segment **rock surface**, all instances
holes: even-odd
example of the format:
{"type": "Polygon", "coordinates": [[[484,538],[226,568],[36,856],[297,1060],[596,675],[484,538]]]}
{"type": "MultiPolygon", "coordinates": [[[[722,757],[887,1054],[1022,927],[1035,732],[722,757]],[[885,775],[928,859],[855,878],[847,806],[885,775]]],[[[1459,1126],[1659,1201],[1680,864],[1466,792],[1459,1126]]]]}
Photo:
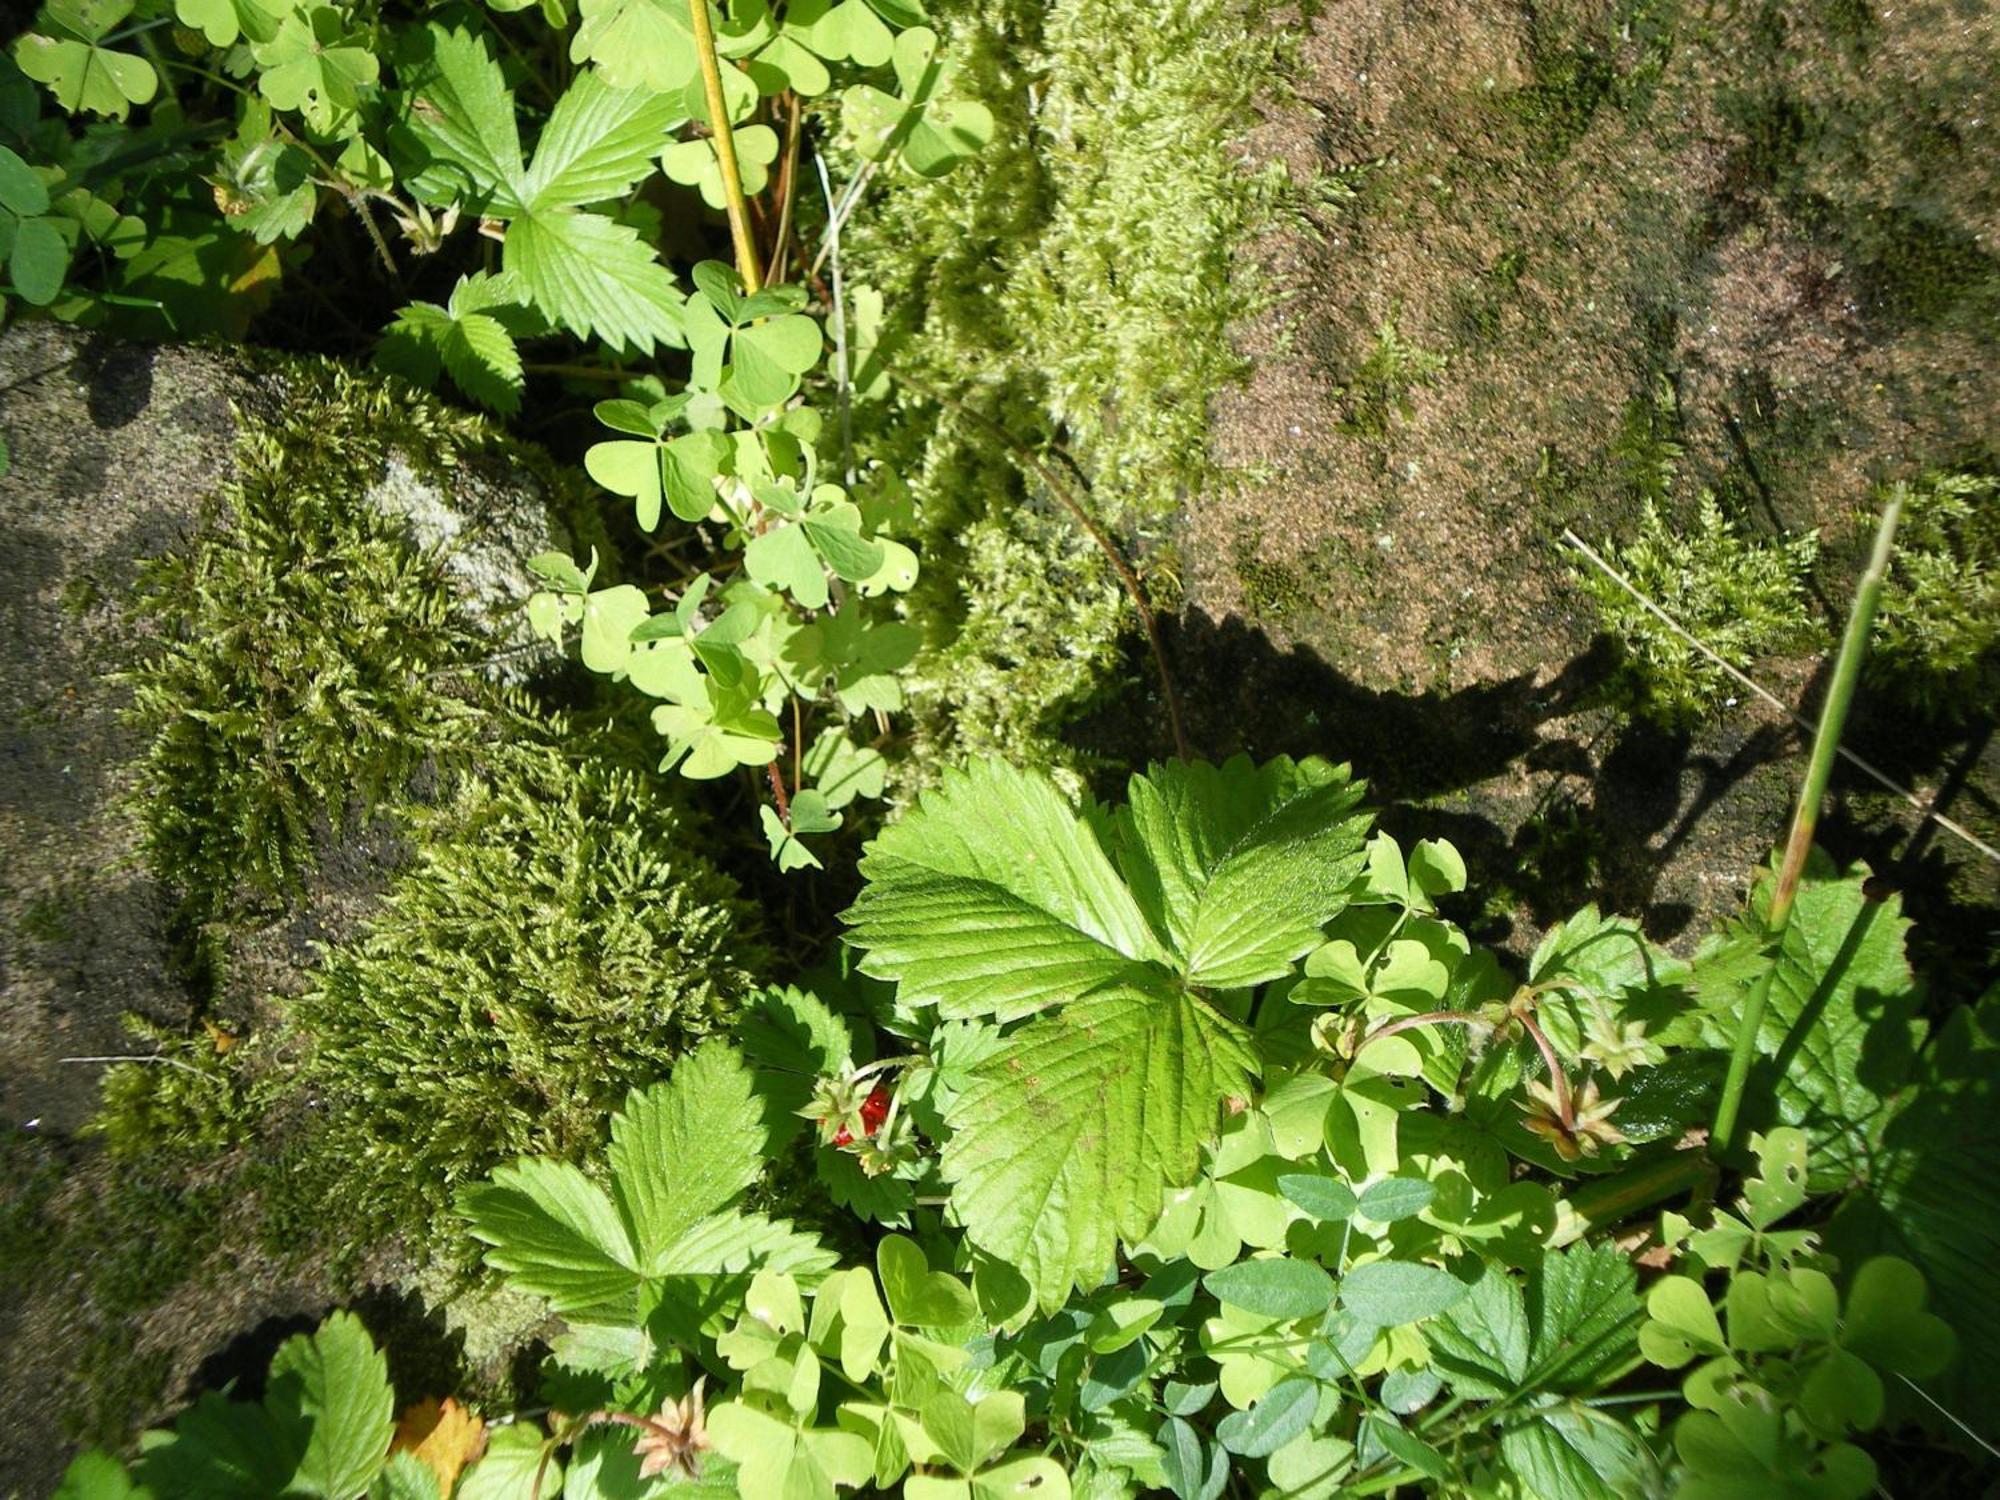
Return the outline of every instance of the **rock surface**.
{"type": "MultiPolygon", "coordinates": [[[[184,1208],[190,1185],[154,1162],[116,1162],[80,1131],[94,1110],[103,1064],[98,1059],[151,1051],[124,1031],[126,1014],[184,1027],[203,999],[168,930],[174,900],[143,865],[131,792],[145,747],[121,719],[130,694],[117,678],[144,643],[126,608],[143,562],[190,540],[210,496],[230,481],[242,419],[272,413],[291,393],[283,360],[192,348],[114,344],[54,325],[29,323],[0,335],[0,432],[11,458],[0,490],[0,822],[0,1190],[33,1188],[37,1207],[0,1204],[0,1232],[45,1209],[59,1223],[99,1213],[138,1176],[184,1208]]],[[[134,1263],[133,1306],[106,1310],[91,1264],[51,1264],[11,1276],[0,1266],[0,1345],[17,1352],[0,1375],[0,1495],[45,1496],[65,1460],[79,1401],[100,1403],[99,1429],[113,1431],[136,1413],[124,1406],[102,1416],[101,1386],[127,1383],[114,1400],[159,1403],[135,1415],[152,1420],[177,1407],[195,1371],[244,1333],[323,1312],[327,1296],[317,1269],[280,1262],[252,1240],[250,1204],[207,1229],[203,1273],[154,1285],[165,1250],[149,1260],[126,1211],[124,1241],[91,1248],[134,1263]],[[113,1368],[82,1371],[91,1337],[113,1368]]],[[[405,519],[419,548],[436,547],[470,617],[490,624],[499,671],[519,675],[526,557],[550,545],[549,499],[542,482],[497,459],[453,465],[442,481],[432,455],[385,454],[380,473],[353,476],[373,504],[405,519]]],[[[289,994],[312,961],[316,945],[352,928],[399,854],[395,839],[368,828],[327,835],[309,891],[232,933],[231,983],[289,994]]],[[[260,1371],[276,1334],[241,1352],[241,1372],[260,1371]]]]}
{"type": "MultiPolygon", "coordinates": [[[[1509,884],[1520,941],[1587,894],[1642,912],[1656,935],[1687,947],[1735,903],[1784,826],[1803,743],[1787,719],[1746,701],[1692,737],[1634,727],[1600,703],[1612,657],[1559,537],[1629,537],[1640,512],[1625,424],[1667,407],[1679,447],[1669,507],[1682,520],[1708,489],[1752,532],[1821,530],[1820,610],[1836,626],[1880,484],[1935,466],[1991,465],[2000,400],[2000,164],[1975,148],[2000,106],[2000,32],[1963,5],[1702,8],[1580,0],[1551,5],[1332,0],[1301,28],[1296,86],[1245,146],[1251,167],[1279,161],[1318,204],[1309,223],[1283,223],[1253,252],[1277,302],[1241,335],[1255,373],[1215,414],[1218,457],[1251,477],[1193,500],[1180,544],[1190,602],[1177,642],[1199,750],[1315,751],[1355,761],[1384,801],[1420,804],[1407,818],[1460,842],[1488,885],[1509,884]],[[1383,329],[1393,329],[1401,377],[1382,379],[1383,329]]],[[[1828,839],[1884,869],[1974,958],[2000,941],[2000,869],[1844,771],[1828,839]]],[[[1989,727],[1911,726],[1863,700],[1848,742],[1998,843],[2000,760],[1989,727]]],[[[1767,687],[1813,711],[1817,657],[1759,663],[1767,687]]]]}

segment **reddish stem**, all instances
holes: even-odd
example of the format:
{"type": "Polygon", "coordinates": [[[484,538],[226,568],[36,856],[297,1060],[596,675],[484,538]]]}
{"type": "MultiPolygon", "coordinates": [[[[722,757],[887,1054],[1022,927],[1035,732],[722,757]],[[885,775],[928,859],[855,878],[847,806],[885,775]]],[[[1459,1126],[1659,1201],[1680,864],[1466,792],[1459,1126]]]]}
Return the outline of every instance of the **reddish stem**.
{"type": "Polygon", "coordinates": [[[784,825],[789,829],[791,825],[790,802],[778,761],[774,758],[767,767],[767,773],[777,810],[784,825]]]}

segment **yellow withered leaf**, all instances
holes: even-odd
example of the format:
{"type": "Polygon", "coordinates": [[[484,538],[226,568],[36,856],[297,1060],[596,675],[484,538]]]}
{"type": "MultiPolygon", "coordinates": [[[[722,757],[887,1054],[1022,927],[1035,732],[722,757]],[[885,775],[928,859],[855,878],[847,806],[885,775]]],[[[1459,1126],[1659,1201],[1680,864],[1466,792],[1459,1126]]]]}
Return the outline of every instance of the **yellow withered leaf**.
{"type": "Polygon", "coordinates": [[[449,1396],[441,1402],[432,1397],[404,1409],[390,1452],[409,1451],[436,1475],[442,1495],[449,1496],[460,1472],[484,1452],[488,1436],[483,1420],[449,1396]]]}

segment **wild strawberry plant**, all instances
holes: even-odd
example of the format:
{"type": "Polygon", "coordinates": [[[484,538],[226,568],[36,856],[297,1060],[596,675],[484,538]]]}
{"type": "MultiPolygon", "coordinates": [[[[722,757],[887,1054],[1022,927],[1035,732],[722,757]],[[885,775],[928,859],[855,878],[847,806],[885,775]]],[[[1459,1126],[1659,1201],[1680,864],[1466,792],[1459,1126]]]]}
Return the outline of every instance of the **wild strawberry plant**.
{"type": "MultiPolygon", "coordinates": [[[[1759,928],[1771,890],[1688,964],[1590,907],[1553,930],[1518,973],[1446,916],[1467,877],[1451,846],[1371,835],[1358,784],[1332,765],[1238,759],[1221,766],[1172,764],[1132,778],[1124,806],[1071,802],[1045,777],[987,763],[952,774],[871,844],[850,928],[862,975],[758,996],[729,1043],[709,1042],[614,1117],[602,1172],[529,1158],[464,1192],[459,1206],[490,1267],[560,1317],[539,1414],[517,1417],[449,1490],[404,1466],[391,1490],[385,1401],[353,1402],[352,1489],[298,1492],[494,1496],[834,1495],[873,1490],[920,1497],[1445,1495],[1861,1498],[1879,1475],[1860,1439],[1948,1364],[1954,1343],[1907,1259],[1829,1256],[1808,1209],[1852,1184],[1854,1155],[1901,1106],[1872,1049],[1914,1040],[1905,921],[1854,873],[1814,867],[1780,941],[1759,928]],[[1714,1167],[1692,1141],[1715,1106],[1752,951],[1778,956],[1770,1018],[1797,1057],[1756,1092],[1741,1196],[1710,1208],[1714,1167]],[[789,1222],[744,1207],[769,1164],[805,1155],[818,1188],[789,1222]],[[837,1255],[858,1219],[880,1227],[872,1253],[837,1255]]],[[[133,1470],[143,1485],[207,1454],[206,1399],[133,1470]]]]}

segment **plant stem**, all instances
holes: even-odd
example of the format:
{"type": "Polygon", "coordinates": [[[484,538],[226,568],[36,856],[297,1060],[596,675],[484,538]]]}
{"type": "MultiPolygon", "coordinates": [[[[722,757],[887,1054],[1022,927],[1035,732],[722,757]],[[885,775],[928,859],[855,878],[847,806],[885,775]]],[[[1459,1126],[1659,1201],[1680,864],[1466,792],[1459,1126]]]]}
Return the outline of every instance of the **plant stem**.
{"type": "Polygon", "coordinates": [[[789,800],[778,760],[774,759],[767,765],[767,775],[779,817],[786,827],[790,828],[791,818],[789,800]]]}
{"type": "Polygon", "coordinates": [[[1451,1024],[1472,1025],[1480,1024],[1482,1018],[1471,1011],[1439,1010],[1432,1012],[1408,1016],[1384,1023],[1364,1035],[1353,1051],[1355,1057],[1373,1043],[1420,1026],[1451,1024]]]}
{"type": "Polygon", "coordinates": [[[782,281],[788,263],[797,188],[798,169],[802,136],[802,103],[797,93],[788,93],[789,107],[786,139],[778,189],[780,211],[772,252],[771,274],[775,280],[782,281]]]}
{"type": "Polygon", "coordinates": [[[747,293],[753,294],[762,288],[763,276],[752,232],[722,82],[718,55],[708,12],[708,0],[689,0],[690,16],[723,186],[737,269],[747,293]]]}
{"type": "Polygon", "coordinates": [[[1748,1074],[1779,963],[1793,904],[1803,875],[1843,727],[1853,697],[1891,555],[1902,508],[1901,496],[1893,492],[1881,516],[1869,562],[1858,582],[1765,921],[1767,962],[1740,1015],[1733,1051],[1710,1134],[1709,1153],[1717,1158],[1733,1149],[1748,1074]]]}
{"type": "Polygon", "coordinates": [[[1539,1051],[1549,1072],[1556,1101],[1560,1124],[1566,1134],[1574,1134],[1575,1123],[1567,1075],[1551,1043],[1530,1013],[1523,1011],[1517,1013],[1517,1017],[1539,1051]]]}

